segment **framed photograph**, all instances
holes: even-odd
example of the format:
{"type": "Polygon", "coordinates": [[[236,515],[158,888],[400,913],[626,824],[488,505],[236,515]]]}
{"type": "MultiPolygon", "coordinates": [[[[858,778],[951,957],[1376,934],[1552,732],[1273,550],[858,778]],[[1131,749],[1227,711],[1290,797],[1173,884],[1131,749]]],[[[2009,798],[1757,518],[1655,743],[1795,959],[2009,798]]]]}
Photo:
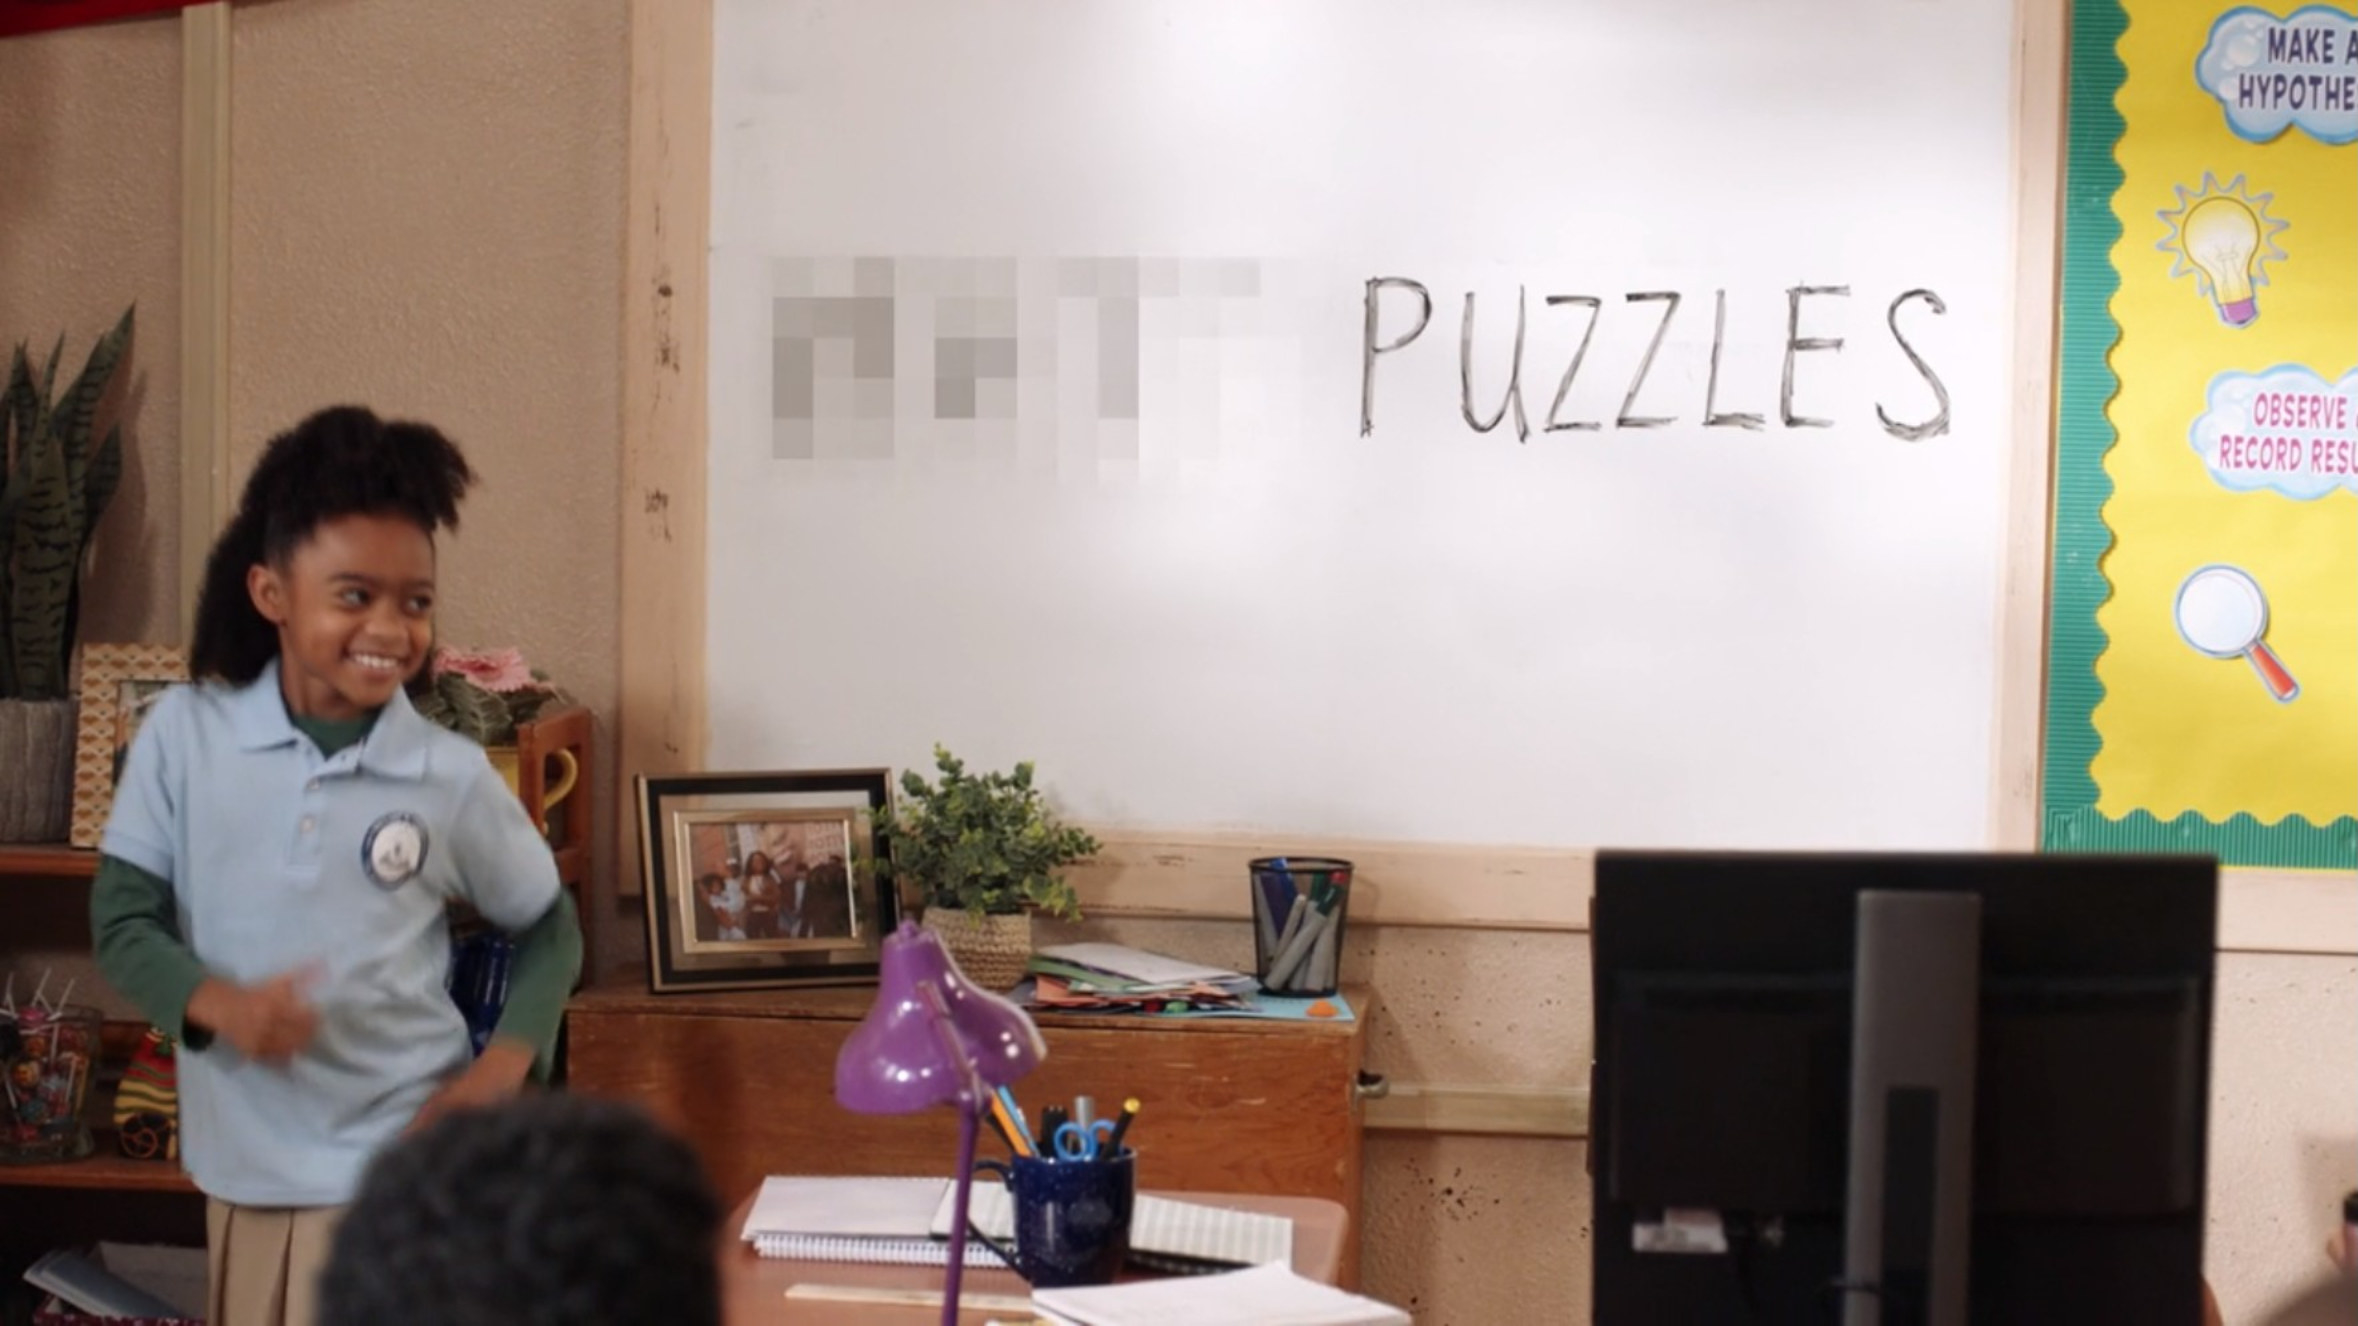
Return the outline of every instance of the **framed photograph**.
{"type": "Polygon", "coordinates": [[[870,983],[876,978],[883,936],[897,924],[899,908],[892,890],[878,880],[875,864],[881,848],[875,817],[890,795],[887,769],[831,771],[684,774],[637,777],[651,987],[657,992],[870,983]]]}
{"type": "Polygon", "coordinates": [[[175,646],[91,643],[83,646],[70,843],[78,848],[99,847],[124,761],[145,714],[168,687],[188,680],[185,654],[175,646]]]}

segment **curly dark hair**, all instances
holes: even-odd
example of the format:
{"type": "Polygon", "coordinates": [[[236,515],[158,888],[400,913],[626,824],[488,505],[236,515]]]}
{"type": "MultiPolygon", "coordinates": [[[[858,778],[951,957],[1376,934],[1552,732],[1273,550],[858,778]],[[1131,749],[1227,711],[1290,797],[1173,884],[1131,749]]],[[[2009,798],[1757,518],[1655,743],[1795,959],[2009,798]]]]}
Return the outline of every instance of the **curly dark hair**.
{"type": "Polygon", "coordinates": [[[722,1210],[696,1155],[682,1140],[630,1104],[560,1092],[537,1092],[491,1107],[456,1111],[392,1146],[374,1160],[336,1230],[320,1285],[319,1320],[347,1326],[718,1326],[721,1316],[717,1239],[722,1210]]]}
{"type": "Polygon", "coordinates": [[[355,514],[405,517],[431,537],[442,527],[457,528],[459,504],[477,477],[458,447],[439,430],[419,422],[382,419],[366,408],[346,405],[322,409],[268,443],[244,488],[238,511],[213,545],[201,581],[190,650],[190,673],[243,685],[254,680],[280,649],[276,629],[253,605],[247,587],[248,570],[259,563],[280,566],[324,522],[355,514]]]}

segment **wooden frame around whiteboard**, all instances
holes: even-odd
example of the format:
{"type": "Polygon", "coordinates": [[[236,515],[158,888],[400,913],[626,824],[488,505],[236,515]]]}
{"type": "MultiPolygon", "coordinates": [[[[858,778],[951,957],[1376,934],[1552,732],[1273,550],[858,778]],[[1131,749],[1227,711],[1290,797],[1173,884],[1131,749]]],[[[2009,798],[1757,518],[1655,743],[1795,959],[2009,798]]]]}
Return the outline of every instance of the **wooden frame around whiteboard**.
{"type": "MultiPolygon", "coordinates": [[[[631,0],[627,185],[623,318],[620,659],[614,816],[621,835],[619,862],[641,859],[631,788],[638,777],[680,774],[701,767],[706,732],[705,593],[708,289],[705,255],[709,215],[712,60],[712,0],[631,0]]],[[[637,892],[633,871],[617,871],[618,890],[637,892]]]]}
{"type": "MultiPolygon", "coordinates": [[[[711,156],[712,0],[631,0],[631,90],[625,255],[619,753],[625,775],[678,773],[702,767],[707,727],[705,593],[709,181],[711,156]]],[[[2063,156],[2071,0],[2015,0],[2015,305],[2006,550],[1999,606],[1990,838],[1992,848],[2026,850],[2038,846],[2063,156]]],[[[1590,853],[1506,846],[1304,841],[1296,846],[1357,859],[1367,895],[1353,905],[1357,922],[1530,930],[1585,930],[1590,853]]],[[[1251,847],[1229,836],[1176,830],[1097,829],[1107,850],[1073,877],[1086,907],[1097,915],[1242,917],[1246,897],[1229,865],[1251,847]]],[[[2248,951],[2358,953],[2358,875],[2232,870],[2223,881],[2220,947],[2248,951]]],[[[616,779],[622,861],[639,859],[626,777],[616,779]]]]}

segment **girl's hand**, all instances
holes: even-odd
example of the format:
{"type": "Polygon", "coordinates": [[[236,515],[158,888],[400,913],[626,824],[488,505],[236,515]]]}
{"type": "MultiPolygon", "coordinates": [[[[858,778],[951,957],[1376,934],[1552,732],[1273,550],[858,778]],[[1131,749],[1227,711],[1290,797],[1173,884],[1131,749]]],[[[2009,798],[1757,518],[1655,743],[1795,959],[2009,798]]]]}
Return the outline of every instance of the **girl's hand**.
{"type": "Polygon", "coordinates": [[[430,1125],[437,1118],[454,1111],[496,1104],[521,1092],[535,1057],[534,1049],[517,1041],[494,1038],[469,1067],[450,1079],[427,1100],[404,1131],[412,1134],[430,1125]]]}
{"type": "Polygon", "coordinates": [[[309,1045],[318,1028],[319,1014],[307,994],[319,977],[315,967],[284,974],[258,986],[241,986],[216,978],[207,979],[191,994],[184,1019],[209,1030],[250,1059],[264,1063],[282,1063],[309,1045]]]}

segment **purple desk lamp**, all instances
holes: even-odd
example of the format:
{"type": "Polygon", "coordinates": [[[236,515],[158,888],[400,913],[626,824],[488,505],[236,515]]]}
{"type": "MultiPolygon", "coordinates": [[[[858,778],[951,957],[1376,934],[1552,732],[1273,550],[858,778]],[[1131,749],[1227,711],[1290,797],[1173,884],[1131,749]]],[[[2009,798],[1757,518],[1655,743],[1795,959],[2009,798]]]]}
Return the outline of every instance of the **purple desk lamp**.
{"type": "Polygon", "coordinates": [[[953,1220],[944,1288],[943,1326],[956,1326],[967,1230],[968,1203],[980,1115],[987,1109],[992,1088],[1014,1082],[1039,1064],[1047,1049],[1033,1021],[1015,1003],[971,984],[935,935],[905,921],[883,941],[877,996],[868,1014],[845,1043],[836,1062],[835,1098],[847,1109],[864,1114],[906,1114],[941,1104],[955,1105],[960,1115],[960,1137],[953,1220]]]}

